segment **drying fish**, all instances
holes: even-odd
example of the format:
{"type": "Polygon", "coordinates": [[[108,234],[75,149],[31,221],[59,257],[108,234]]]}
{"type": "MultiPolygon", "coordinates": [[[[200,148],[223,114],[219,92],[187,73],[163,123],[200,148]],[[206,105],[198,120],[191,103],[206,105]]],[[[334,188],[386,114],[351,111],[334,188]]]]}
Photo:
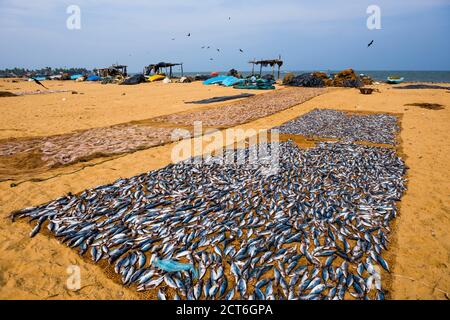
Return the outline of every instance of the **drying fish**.
{"type": "Polygon", "coordinates": [[[400,130],[396,116],[385,114],[357,114],[328,109],[314,109],[314,110],[298,118],[288,122],[278,127],[280,133],[302,135],[309,137],[339,138],[350,142],[363,141],[381,144],[389,144],[394,145],[396,142],[396,133],[400,130]]]}
{"type": "MultiPolygon", "coordinates": [[[[279,143],[278,171],[270,175],[264,174],[260,164],[240,161],[230,164],[222,164],[213,157],[203,161],[185,161],[127,179],[120,179],[111,184],[86,190],[77,195],[70,194],[43,205],[12,213],[12,219],[27,219],[34,224],[32,236],[46,226],[61,242],[98,261],[109,262],[124,284],[139,291],[148,291],[160,299],[342,299],[349,296],[358,299],[385,299],[377,270],[390,270],[383,256],[387,246],[391,222],[397,215],[397,203],[405,190],[405,164],[390,148],[372,147],[348,143],[320,143],[313,149],[300,149],[291,141],[279,143]]],[[[245,161],[261,144],[232,153],[233,159],[245,161]]],[[[275,146],[266,143],[269,152],[275,146]]]]}

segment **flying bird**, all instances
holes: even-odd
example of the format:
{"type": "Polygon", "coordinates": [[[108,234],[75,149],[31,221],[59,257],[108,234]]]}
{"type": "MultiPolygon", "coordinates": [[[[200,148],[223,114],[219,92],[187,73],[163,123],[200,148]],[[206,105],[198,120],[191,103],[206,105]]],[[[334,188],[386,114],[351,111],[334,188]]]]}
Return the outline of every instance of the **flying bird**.
{"type": "Polygon", "coordinates": [[[244,51],[241,49],[238,50],[243,53],[244,51]]]}
{"type": "Polygon", "coordinates": [[[220,49],[217,49],[218,52],[220,52],[220,49]]]}
{"type": "Polygon", "coordinates": [[[230,20],[231,20],[231,17],[227,18],[230,20]]]}
{"type": "Polygon", "coordinates": [[[215,59],[211,58],[210,57],[210,61],[213,61],[215,59]]]}
{"type": "Polygon", "coordinates": [[[43,85],[40,81],[34,78],[31,78],[35,83],[43,87],[48,90],[48,88],[43,85]]]}
{"type": "Polygon", "coordinates": [[[374,42],[374,40],[372,40],[368,45],[369,48],[374,42]]]}
{"type": "Polygon", "coordinates": [[[189,33],[188,32],[187,37],[190,37],[191,35],[191,33],[189,33]]]}
{"type": "Polygon", "coordinates": [[[205,47],[206,46],[202,46],[201,49],[204,49],[205,47]]]}
{"type": "Polygon", "coordinates": [[[176,38],[172,38],[172,41],[176,40],[174,39],[176,38]]]}
{"type": "Polygon", "coordinates": [[[208,46],[207,49],[210,49],[210,46],[208,46]]]}

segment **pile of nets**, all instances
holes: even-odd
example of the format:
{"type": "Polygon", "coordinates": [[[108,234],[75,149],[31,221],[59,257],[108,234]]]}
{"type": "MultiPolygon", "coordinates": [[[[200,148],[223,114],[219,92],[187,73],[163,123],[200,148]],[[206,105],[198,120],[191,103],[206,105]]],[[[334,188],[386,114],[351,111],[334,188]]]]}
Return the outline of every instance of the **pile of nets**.
{"type": "Polygon", "coordinates": [[[290,73],[285,76],[283,82],[284,85],[302,87],[322,87],[326,86],[341,87],[353,87],[358,88],[363,86],[372,84],[373,80],[367,76],[361,77],[355,73],[354,69],[346,69],[332,76],[330,76],[323,72],[306,73],[296,76],[294,74],[290,73]]]}
{"type": "Polygon", "coordinates": [[[332,83],[334,87],[362,87],[363,83],[360,78],[354,71],[353,69],[346,69],[334,75],[332,83]]]}
{"type": "Polygon", "coordinates": [[[137,74],[125,79],[122,83],[119,84],[124,85],[135,85],[141,83],[145,83],[146,81],[146,80],[145,76],[141,74],[137,74]]]}
{"type": "Polygon", "coordinates": [[[283,82],[285,85],[303,87],[324,87],[325,85],[323,79],[316,77],[313,74],[305,73],[298,76],[295,76],[289,79],[285,79],[283,82]]]}
{"type": "Polygon", "coordinates": [[[242,76],[237,70],[233,68],[233,69],[230,70],[227,75],[230,76],[232,76],[238,78],[242,78],[242,76]]]}

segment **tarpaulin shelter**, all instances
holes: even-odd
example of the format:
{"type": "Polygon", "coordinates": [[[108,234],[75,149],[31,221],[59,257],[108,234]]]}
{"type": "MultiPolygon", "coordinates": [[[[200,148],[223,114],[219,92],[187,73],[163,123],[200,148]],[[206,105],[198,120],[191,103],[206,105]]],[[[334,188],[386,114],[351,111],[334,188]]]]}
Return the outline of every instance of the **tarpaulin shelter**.
{"type": "Polygon", "coordinates": [[[262,76],[262,68],[268,66],[272,67],[272,74],[274,77],[275,73],[275,66],[278,66],[278,75],[277,77],[279,80],[280,76],[280,69],[283,64],[283,62],[281,59],[281,55],[278,59],[258,60],[249,61],[250,64],[252,64],[252,75],[256,74],[255,73],[255,65],[259,65],[260,67],[260,71],[259,75],[262,76]]]}
{"type": "Polygon", "coordinates": [[[173,67],[178,66],[180,66],[181,70],[181,74],[182,78],[184,75],[183,67],[183,63],[171,63],[162,62],[155,64],[151,64],[145,67],[144,68],[143,75],[148,76],[152,74],[152,73],[156,74],[160,73],[162,69],[165,69],[165,73],[171,78],[173,77],[173,67]]]}
{"type": "Polygon", "coordinates": [[[97,69],[94,70],[97,76],[104,77],[109,77],[109,76],[113,77],[121,75],[121,76],[126,77],[127,75],[127,67],[128,66],[124,65],[113,64],[113,65],[107,68],[103,68],[97,69]]]}

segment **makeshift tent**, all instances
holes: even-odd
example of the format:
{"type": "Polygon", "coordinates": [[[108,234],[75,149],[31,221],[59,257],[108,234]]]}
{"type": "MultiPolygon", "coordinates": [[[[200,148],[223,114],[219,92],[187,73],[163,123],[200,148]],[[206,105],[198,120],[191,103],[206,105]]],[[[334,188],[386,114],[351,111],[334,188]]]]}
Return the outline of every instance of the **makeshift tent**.
{"type": "Polygon", "coordinates": [[[144,68],[143,74],[146,76],[150,76],[152,73],[156,74],[163,73],[161,69],[165,69],[165,74],[167,74],[171,79],[173,76],[173,67],[176,66],[180,66],[181,68],[181,76],[184,76],[183,65],[183,63],[171,63],[162,62],[155,64],[151,64],[145,67],[144,68]]]}
{"type": "Polygon", "coordinates": [[[105,77],[112,76],[110,77],[121,76],[126,77],[127,75],[127,66],[123,65],[113,64],[113,65],[107,68],[93,69],[96,74],[96,75],[101,77],[105,77]]]}

